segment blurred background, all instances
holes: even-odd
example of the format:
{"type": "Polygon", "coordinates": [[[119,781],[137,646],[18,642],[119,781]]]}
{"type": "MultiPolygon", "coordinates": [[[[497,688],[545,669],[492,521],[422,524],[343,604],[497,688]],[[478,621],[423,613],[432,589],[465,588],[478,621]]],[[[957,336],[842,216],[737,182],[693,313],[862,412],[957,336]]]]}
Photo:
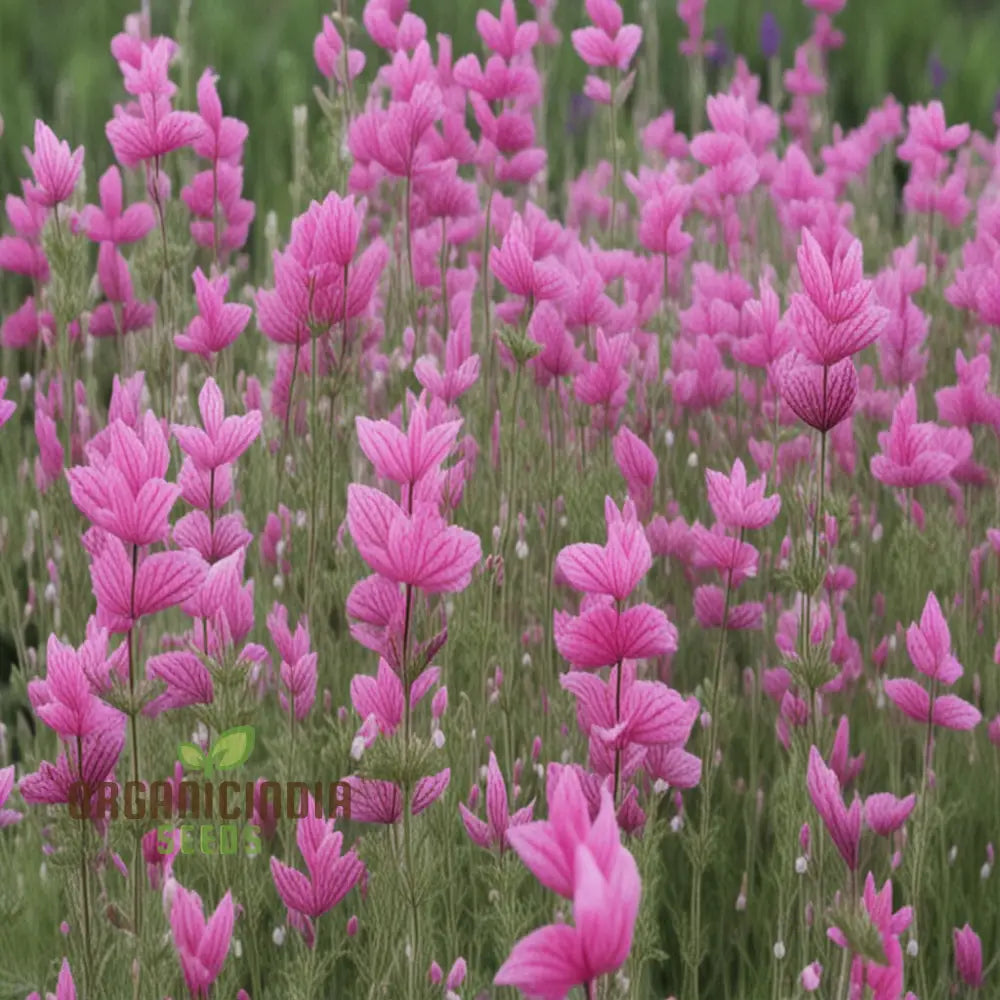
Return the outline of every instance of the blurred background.
{"type": "MultiPolygon", "coordinates": [[[[190,29],[186,40],[194,68],[181,83],[180,107],[193,108],[196,77],[207,64],[220,74],[219,91],[225,112],[249,123],[244,194],[287,220],[293,105],[308,104],[311,118],[320,115],[311,89],[324,82],[312,61],[312,42],[333,0],[152,0],[153,32],[177,36],[182,4],[187,5],[190,29]]],[[[1000,84],[1000,13],[997,0],[851,0],[834,24],[846,34],[846,45],[831,55],[832,109],[845,130],[858,124],[889,92],[904,104],[940,97],[950,121],[966,121],[992,135],[991,118],[1000,84]]],[[[0,0],[0,113],[6,124],[0,143],[0,193],[19,192],[19,178],[28,172],[20,149],[31,142],[34,117],[42,117],[73,146],[85,144],[89,192],[113,158],[103,130],[115,102],[123,98],[120,75],[108,44],[139,0],[0,0]]],[[[761,21],[766,11],[773,15],[780,32],[780,65],[786,69],[808,32],[812,14],[797,0],[708,0],[705,34],[717,42],[718,56],[708,70],[709,93],[729,76],[734,52],[745,55],[753,71],[764,76],[762,95],[768,95],[767,64],[761,53],[761,21]]],[[[592,110],[579,95],[585,71],[567,35],[584,20],[581,0],[559,0],[556,17],[565,37],[558,53],[547,52],[551,98],[546,105],[551,184],[555,188],[584,156],[584,127],[592,110]]],[[[627,21],[655,9],[658,38],[645,38],[659,49],[658,74],[663,108],[676,107],[678,126],[688,132],[687,65],[676,49],[684,31],[673,0],[622,0],[627,21]]],[[[475,28],[475,11],[485,2],[496,12],[500,0],[411,0],[411,9],[427,21],[431,38],[440,32],[452,35],[455,54],[482,51],[475,28]]],[[[384,54],[368,46],[369,68],[384,62],[384,54]]],[[[348,0],[348,10],[360,21],[362,0],[348,0]]],[[[518,0],[519,15],[531,16],[531,4],[518,0]]]]}

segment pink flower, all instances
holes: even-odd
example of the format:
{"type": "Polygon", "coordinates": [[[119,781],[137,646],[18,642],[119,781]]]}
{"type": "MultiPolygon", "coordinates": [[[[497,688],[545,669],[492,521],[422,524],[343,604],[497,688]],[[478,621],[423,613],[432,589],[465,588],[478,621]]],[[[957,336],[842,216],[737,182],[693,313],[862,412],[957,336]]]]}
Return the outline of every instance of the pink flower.
{"type": "Polygon", "coordinates": [[[628,598],[652,565],[652,554],[642,526],[638,520],[634,504],[627,499],[620,512],[610,497],[605,498],[605,514],[607,529],[607,543],[602,546],[591,543],[578,543],[562,548],[556,560],[556,569],[572,587],[585,593],[609,596],[619,602],[628,598]]]}
{"type": "Polygon", "coordinates": [[[876,303],[871,282],[864,279],[862,268],[862,245],[856,240],[835,249],[831,259],[827,258],[819,243],[810,231],[804,228],[802,232],[802,243],[798,249],[798,269],[805,293],[793,294],[791,305],[791,318],[798,337],[798,349],[810,360],[819,365],[830,366],[859,352],[877,339],[888,318],[888,312],[876,303]]]}
{"type": "Polygon", "coordinates": [[[591,824],[588,806],[574,769],[566,767],[548,786],[550,820],[525,824],[509,832],[513,848],[541,883],[573,901],[574,925],[561,924],[542,927],[517,943],[493,981],[498,985],[514,985],[531,997],[562,998],[574,987],[619,969],[628,957],[642,888],[634,859],[622,845],[609,789],[603,786],[598,818],[591,824]]]}
{"type": "Polygon", "coordinates": [[[355,418],[359,444],[366,457],[372,462],[378,475],[407,487],[410,497],[415,485],[442,464],[454,447],[462,420],[452,420],[429,426],[429,413],[423,402],[418,402],[411,410],[409,425],[405,433],[387,420],[374,421],[360,416],[355,418]]]}
{"type": "Polygon", "coordinates": [[[177,884],[170,912],[170,921],[174,943],[187,987],[194,998],[207,998],[211,987],[220,973],[230,946],[234,920],[234,908],[231,894],[228,890],[207,922],[204,917],[202,900],[198,894],[177,884]]]}
{"type": "Polygon", "coordinates": [[[44,122],[36,119],[34,129],[34,152],[24,148],[24,155],[33,173],[36,186],[29,193],[29,197],[44,206],[51,207],[68,200],[72,196],[82,168],[84,151],[82,145],[71,153],[68,142],[58,140],[53,132],[44,122]]]}
{"type": "MultiPolygon", "coordinates": [[[[46,993],[47,1000],[76,1000],[77,995],[74,982],[67,958],[63,958],[55,994],[46,993]]],[[[26,1000],[41,1000],[41,996],[37,991],[29,994],[26,1000]]]]}
{"type": "Polygon", "coordinates": [[[589,66],[596,68],[603,67],[614,67],[621,71],[627,70],[641,42],[643,34],[641,27],[632,24],[624,25],[621,7],[615,0],[586,0],[586,10],[594,26],[574,30],[571,36],[573,45],[581,59],[589,66]]]}
{"type": "MultiPolygon", "coordinates": [[[[391,825],[400,821],[403,814],[403,792],[399,785],[389,781],[350,776],[342,780],[351,787],[351,819],[358,822],[391,825]]],[[[449,785],[451,773],[448,767],[440,772],[421,778],[414,785],[410,810],[412,815],[418,815],[439,799],[449,785]]]]}
{"type": "Polygon", "coordinates": [[[365,54],[357,49],[348,49],[345,56],[343,41],[329,16],[324,16],[321,31],[314,40],[313,54],[319,72],[328,79],[334,79],[342,86],[346,85],[356,78],[363,71],[365,64],[365,54]]]}
{"type": "Polygon", "coordinates": [[[959,462],[969,456],[956,435],[965,435],[971,453],[971,438],[965,429],[956,429],[947,438],[933,422],[917,422],[916,396],[914,387],[910,386],[895,408],[889,431],[879,433],[878,440],[882,452],[871,459],[871,471],[874,477],[887,485],[903,488],[942,482],[950,476],[959,462]]]}
{"type": "Polygon", "coordinates": [[[316,918],[332,909],[360,880],[365,868],[354,849],[342,854],[343,834],[334,829],[335,819],[318,816],[315,802],[307,792],[305,807],[306,815],[296,822],[296,842],[309,872],[308,876],[286,865],[273,856],[270,861],[271,872],[277,890],[287,908],[308,917],[316,918]]]}
{"type": "Polygon", "coordinates": [[[480,846],[487,849],[496,848],[501,855],[509,845],[509,831],[532,820],[533,802],[512,814],[508,814],[508,795],[503,775],[500,770],[495,754],[491,750],[487,774],[486,806],[487,822],[480,820],[460,802],[459,809],[464,826],[471,839],[480,846]]]}
{"type": "Polygon", "coordinates": [[[16,404],[11,401],[3,398],[9,381],[5,378],[0,378],[0,427],[2,427],[11,417],[17,408],[16,404]]]}
{"type": "Polygon", "coordinates": [[[983,984],[984,980],[982,970],[982,947],[980,938],[967,922],[962,929],[954,928],[953,937],[956,969],[961,980],[969,987],[973,989],[979,989],[983,984]]]}
{"type": "Polygon", "coordinates": [[[931,592],[927,597],[919,625],[914,623],[909,626],[906,635],[907,651],[914,666],[927,677],[939,680],[942,684],[950,686],[963,675],[962,667],[950,650],[950,633],[936,596],[931,592]]]}
{"type": "Polygon", "coordinates": [[[13,825],[23,819],[23,814],[15,810],[4,808],[10,796],[14,782],[14,766],[10,765],[4,768],[0,768],[0,829],[13,825]]]}
{"type": "Polygon", "coordinates": [[[229,289],[229,278],[224,274],[208,279],[200,268],[196,268],[193,277],[199,312],[190,322],[185,332],[174,337],[174,344],[180,350],[198,354],[208,360],[232,344],[247,326],[252,314],[251,306],[238,303],[225,303],[225,297],[229,289]]]}
{"type": "Polygon", "coordinates": [[[247,450],[260,433],[262,417],[259,411],[253,410],[246,414],[225,416],[223,395],[213,377],[208,377],[199,393],[198,401],[204,429],[175,424],[172,430],[184,453],[191,457],[200,469],[211,470],[230,465],[247,450]]]}
{"type": "Polygon", "coordinates": [[[101,206],[87,205],[81,214],[81,224],[88,238],[97,243],[109,242],[116,246],[139,241],[151,231],[156,223],[152,207],[144,202],[137,202],[123,211],[122,175],[116,166],[110,166],[97,183],[101,206]]]}
{"type": "Polygon", "coordinates": [[[868,796],[864,804],[865,824],[878,835],[887,837],[902,826],[915,807],[916,797],[912,794],[902,799],[898,799],[890,793],[879,793],[868,796]]]}
{"type": "Polygon", "coordinates": [[[418,502],[410,516],[386,495],[375,489],[352,483],[348,488],[347,525],[362,557],[378,573],[390,580],[414,586],[428,593],[453,592],[465,589],[471,581],[472,572],[482,557],[480,539],[471,532],[446,523],[433,504],[418,502]]]}
{"type": "Polygon", "coordinates": [[[765,476],[747,485],[746,470],[741,460],[736,458],[729,476],[713,470],[705,470],[709,502],[719,523],[730,529],[758,530],[772,523],[780,511],[782,498],[777,493],[765,498],[765,476]]]}
{"type": "Polygon", "coordinates": [[[813,363],[797,352],[791,351],[778,364],[778,375],[782,397],[795,414],[808,425],[824,433],[837,426],[851,414],[858,392],[858,376],[852,360],[847,357],[830,367],[813,363]]]}
{"type": "Polygon", "coordinates": [[[811,799],[841,856],[851,870],[857,870],[862,818],[862,804],[856,797],[850,808],[844,806],[841,787],[836,775],[824,762],[818,750],[813,746],[810,750],[807,774],[807,785],[811,799]]]}

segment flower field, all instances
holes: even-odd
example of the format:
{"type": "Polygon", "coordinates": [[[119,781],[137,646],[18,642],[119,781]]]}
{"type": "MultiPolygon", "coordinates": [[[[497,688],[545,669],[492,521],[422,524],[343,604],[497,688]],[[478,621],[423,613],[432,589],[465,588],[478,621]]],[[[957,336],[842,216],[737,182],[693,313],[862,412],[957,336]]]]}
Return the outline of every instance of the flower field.
{"type": "Polygon", "coordinates": [[[311,102],[282,109],[290,140],[238,118],[184,3],[175,29],[137,12],[109,39],[100,145],[35,119],[0,231],[0,999],[505,1000],[939,1000],[1000,995],[1000,894],[994,869],[1000,814],[1000,110],[984,132],[937,99],[906,105],[886,92],[850,126],[839,125],[833,82],[854,45],[844,0],[805,0],[798,22],[761,21],[762,75],[707,26],[705,0],[623,9],[613,0],[585,0],[568,28],[555,0],[488,4],[453,38],[425,21],[419,0],[340,1],[296,59],[311,78],[311,102]]]}

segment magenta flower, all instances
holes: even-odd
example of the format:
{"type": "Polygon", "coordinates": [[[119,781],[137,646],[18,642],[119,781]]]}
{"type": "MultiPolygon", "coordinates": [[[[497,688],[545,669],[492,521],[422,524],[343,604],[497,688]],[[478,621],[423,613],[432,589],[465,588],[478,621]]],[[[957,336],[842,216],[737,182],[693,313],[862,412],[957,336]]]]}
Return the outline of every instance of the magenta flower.
{"type": "Polygon", "coordinates": [[[581,59],[590,67],[614,67],[621,71],[627,70],[641,42],[643,33],[640,27],[632,24],[624,25],[621,7],[615,0],[586,0],[586,11],[594,25],[574,30],[571,36],[573,45],[581,59]]]}
{"type": "Polygon", "coordinates": [[[202,900],[198,894],[177,884],[170,912],[170,921],[174,943],[187,987],[195,1000],[208,997],[212,985],[219,976],[230,946],[234,920],[234,907],[231,894],[228,890],[207,922],[204,917],[202,900]]]}
{"type": "Polygon", "coordinates": [[[812,232],[804,228],[802,232],[802,243],[798,249],[798,266],[804,292],[793,295],[791,303],[791,316],[798,338],[798,348],[811,362],[828,367],[859,352],[877,339],[888,318],[888,312],[876,303],[872,283],[863,278],[861,243],[855,239],[846,247],[837,248],[829,261],[812,232]]]}
{"type": "Polygon", "coordinates": [[[911,794],[900,800],[890,793],[877,793],[867,797],[864,803],[864,817],[866,825],[878,835],[887,837],[902,826],[913,811],[916,803],[916,796],[911,794]]]}
{"type": "Polygon", "coordinates": [[[364,52],[353,48],[345,50],[343,41],[329,16],[324,16],[321,31],[314,40],[313,54],[319,72],[328,79],[334,79],[342,86],[346,86],[364,71],[365,57],[364,52]]]}
{"type": "Polygon", "coordinates": [[[387,420],[374,421],[358,415],[355,420],[359,444],[364,454],[373,464],[378,475],[407,487],[411,496],[414,486],[443,463],[453,449],[462,423],[461,419],[442,422],[429,427],[428,409],[421,400],[411,410],[409,424],[405,433],[387,420]]]}
{"type": "Polygon", "coordinates": [[[0,378],[0,427],[2,427],[11,417],[17,408],[16,404],[11,401],[4,398],[8,382],[7,378],[0,378]]]}
{"type": "Polygon", "coordinates": [[[252,410],[247,414],[225,416],[223,395],[214,379],[209,376],[199,393],[198,401],[204,429],[176,424],[171,428],[183,452],[191,458],[200,470],[213,470],[230,465],[247,450],[260,433],[263,418],[259,411],[252,410]]]}
{"type": "Polygon", "coordinates": [[[959,463],[971,454],[971,437],[965,428],[957,428],[946,431],[931,422],[917,422],[916,396],[914,387],[910,386],[895,408],[889,431],[877,434],[881,452],[871,458],[871,471],[874,477],[887,485],[906,489],[928,484],[939,483],[947,479],[959,463]]]}
{"type": "Polygon", "coordinates": [[[12,765],[0,769],[0,829],[13,825],[23,819],[23,814],[18,811],[5,808],[14,785],[14,766],[12,765]]]}
{"type": "Polygon", "coordinates": [[[271,873],[277,890],[286,907],[308,917],[317,918],[332,909],[360,881],[365,868],[353,848],[342,855],[343,834],[334,829],[335,819],[318,817],[314,800],[306,794],[306,815],[296,822],[296,841],[309,873],[308,877],[301,872],[284,864],[275,857],[270,858],[271,873]]]}
{"type": "Polygon", "coordinates": [[[758,530],[770,524],[776,519],[781,507],[781,497],[777,494],[765,497],[765,476],[748,485],[745,468],[741,460],[736,458],[729,476],[713,470],[705,470],[709,501],[718,522],[729,529],[758,530]]]}
{"type": "Polygon", "coordinates": [[[167,442],[160,422],[147,410],[137,432],[118,419],[111,423],[100,438],[92,439],[85,448],[90,464],[67,469],[71,497],[78,508],[92,523],[127,543],[142,546],[164,540],[169,532],[169,513],[181,490],[164,479],[169,462],[167,442]]]}
{"type": "Polygon", "coordinates": [[[414,586],[429,593],[453,592],[465,589],[471,581],[472,573],[482,558],[480,539],[474,533],[446,523],[432,503],[418,502],[409,516],[390,498],[378,490],[358,484],[348,486],[347,524],[359,552],[372,569],[389,580],[414,586]]]}
{"type": "MultiPolygon", "coordinates": [[[[349,776],[343,780],[351,787],[351,819],[358,822],[391,825],[401,821],[403,814],[403,789],[398,785],[389,781],[349,776]]],[[[414,784],[410,805],[411,815],[417,816],[440,798],[450,783],[450,767],[439,772],[419,779],[414,784]]]]}
{"type": "Polygon", "coordinates": [[[970,730],[978,725],[982,717],[979,709],[955,695],[936,695],[936,685],[952,686],[962,675],[964,669],[951,652],[949,630],[935,595],[931,592],[928,596],[919,625],[912,623],[907,632],[907,650],[916,669],[935,682],[933,697],[921,684],[906,678],[894,678],[885,682],[885,693],[905,714],[916,721],[936,725],[955,730],[970,730]]]}
{"type": "Polygon", "coordinates": [[[499,767],[495,754],[491,750],[487,774],[486,803],[487,821],[480,820],[463,803],[458,804],[464,826],[471,839],[480,846],[487,849],[497,849],[501,855],[509,845],[509,831],[532,820],[534,801],[510,815],[508,809],[508,795],[503,775],[499,767]]]}
{"type": "Polygon", "coordinates": [[[818,750],[813,746],[810,751],[807,773],[807,785],[812,802],[823,821],[841,857],[852,871],[857,870],[862,822],[862,805],[860,799],[855,798],[849,809],[845,807],[840,783],[834,771],[825,764],[818,750]]]}
{"type": "MultiPolygon", "coordinates": [[[[46,1000],[76,1000],[77,994],[68,959],[64,958],[60,970],[55,994],[47,993],[46,1000]]],[[[41,1000],[41,995],[35,990],[27,996],[26,1000],[41,1000]]]]}
{"type": "Polygon", "coordinates": [[[602,787],[600,811],[592,825],[588,806],[575,771],[566,767],[548,786],[550,820],[524,824],[509,831],[511,845],[542,885],[573,901],[574,925],[560,924],[540,928],[518,942],[496,976],[495,985],[514,985],[531,997],[562,998],[576,985],[586,984],[621,967],[628,956],[642,888],[634,858],[622,845],[609,788],[602,787]]]}
{"type": "Polygon", "coordinates": [[[972,989],[980,989],[984,982],[982,967],[983,961],[981,940],[967,922],[962,929],[954,928],[953,937],[956,970],[963,983],[972,989]]]}
{"type": "Polygon", "coordinates": [[[97,183],[101,206],[86,205],[81,214],[81,226],[89,239],[98,243],[108,242],[116,246],[136,242],[144,238],[155,227],[155,217],[152,207],[144,202],[137,202],[123,211],[123,196],[121,175],[117,166],[110,166],[97,183]]]}
{"type": "MultiPolygon", "coordinates": [[[[81,778],[81,767],[75,741],[68,744],[65,752],[59,755],[55,764],[45,761],[41,762],[37,772],[24,776],[19,783],[19,790],[25,802],[31,804],[69,804],[72,797],[71,789],[81,778]]],[[[82,738],[82,779],[89,787],[95,787],[112,776],[125,742],[125,728],[123,719],[121,724],[100,730],[82,738]]]]}
{"type": "Polygon", "coordinates": [[[815,364],[796,351],[790,351],[778,364],[778,375],[782,397],[792,411],[808,425],[823,433],[833,429],[851,414],[858,394],[858,377],[853,361],[848,357],[830,366],[815,364]]]}
{"type": "Polygon", "coordinates": [[[193,278],[199,313],[192,319],[184,333],[175,336],[174,343],[179,350],[197,354],[209,360],[233,343],[245,329],[252,315],[252,308],[246,304],[224,302],[229,288],[229,278],[224,274],[208,279],[200,268],[196,268],[193,278]]]}
{"type": "Polygon", "coordinates": [[[44,122],[36,119],[34,129],[34,153],[25,147],[23,153],[34,175],[35,187],[29,191],[29,197],[41,205],[51,207],[68,200],[72,196],[82,168],[84,151],[82,145],[71,153],[69,145],[66,141],[59,141],[53,132],[44,122]]]}

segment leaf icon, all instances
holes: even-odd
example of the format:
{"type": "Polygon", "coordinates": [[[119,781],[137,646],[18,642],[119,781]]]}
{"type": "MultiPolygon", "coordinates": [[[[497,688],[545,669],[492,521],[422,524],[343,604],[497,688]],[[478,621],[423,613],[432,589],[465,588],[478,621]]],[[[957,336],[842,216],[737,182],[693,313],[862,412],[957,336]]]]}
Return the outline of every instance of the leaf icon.
{"type": "Polygon", "coordinates": [[[196,744],[190,743],[184,743],[179,745],[178,752],[178,760],[186,767],[193,770],[203,770],[207,762],[206,756],[196,744]]]}
{"type": "Polygon", "coordinates": [[[210,753],[211,763],[217,768],[222,770],[235,768],[246,762],[253,750],[255,739],[255,732],[253,727],[248,725],[233,728],[222,733],[212,746],[210,753]]]}

